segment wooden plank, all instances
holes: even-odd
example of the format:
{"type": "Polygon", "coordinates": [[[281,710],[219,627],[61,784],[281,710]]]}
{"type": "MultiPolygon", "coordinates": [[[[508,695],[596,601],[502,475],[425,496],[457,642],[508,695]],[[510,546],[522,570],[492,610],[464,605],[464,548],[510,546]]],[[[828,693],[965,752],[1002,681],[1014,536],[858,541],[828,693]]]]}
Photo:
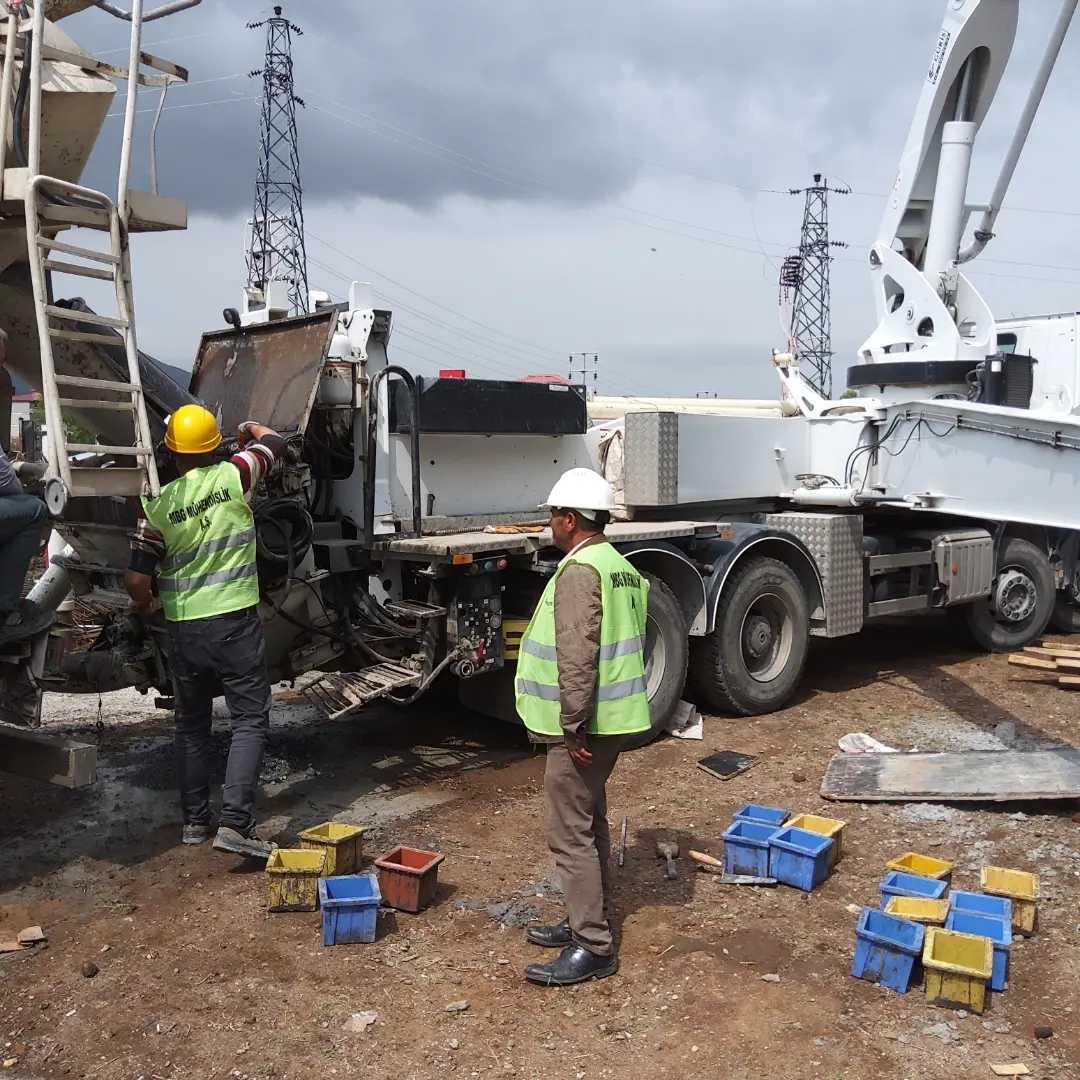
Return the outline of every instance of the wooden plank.
{"type": "Polygon", "coordinates": [[[1080,749],[1063,745],[1055,749],[1032,751],[975,751],[960,753],[837,754],[830,762],[820,789],[823,797],[843,801],[1002,801],[1080,798],[1080,749]]]}
{"type": "Polygon", "coordinates": [[[1035,669],[1047,670],[1052,671],[1056,670],[1056,661],[1052,659],[1045,659],[1024,654],[1010,654],[1008,658],[1009,665],[1035,669]]]}
{"type": "Polygon", "coordinates": [[[1038,647],[1058,652],[1064,652],[1080,654],[1080,644],[1057,642],[1043,639],[1037,643],[1038,647]]]}
{"type": "Polygon", "coordinates": [[[88,786],[96,781],[96,746],[61,737],[0,724],[0,770],[74,789],[88,786]]]}

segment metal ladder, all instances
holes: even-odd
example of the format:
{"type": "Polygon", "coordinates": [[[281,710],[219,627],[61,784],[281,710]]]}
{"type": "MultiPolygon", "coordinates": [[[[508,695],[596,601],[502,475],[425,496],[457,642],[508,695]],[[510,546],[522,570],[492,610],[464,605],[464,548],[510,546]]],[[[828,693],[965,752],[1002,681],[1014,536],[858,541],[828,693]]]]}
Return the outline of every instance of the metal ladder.
{"type": "MultiPolygon", "coordinates": [[[[179,227],[175,219],[176,201],[129,191],[132,145],[139,84],[166,86],[187,79],[185,70],[141,51],[142,22],[197,5],[200,0],[176,0],[144,15],[142,0],[133,0],[130,13],[101,0],[94,0],[95,5],[131,24],[127,70],[45,45],[45,0],[35,0],[29,25],[31,32],[29,134],[24,199],[28,253],[38,334],[44,405],[49,434],[47,475],[50,509],[59,514],[68,497],[157,495],[160,489],[152,436],[140,374],[129,249],[129,232],[179,227]],[[44,60],[60,60],[104,74],[128,77],[116,201],[99,191],[40,173],[42,129],[42,67],[44,60]],[[115,346],[122,340],[127,362],[127,381],[57,373],[53,347],[55,340],[115,346]],[[65,425],[65,409],[129,412],[133,423],[130,443],[112,445],[69,441],[65,425]],[[72,310],[52,302],[49,274],[60,274],[113,282],[116,304],[115,315],[72,310]],[[107,233],[108,246],[99,248],[57,240],[58,232],[73,228],[107,233]],[[130,465],[103,467],[97,461],[90,467],[71,462],[71,455],[84,453],[132,460],[130,465]],[[170,207],[155,221],[154,206],[172,203],[170,207]],[[87,391],[86,396],[64,396],[63,388],[87,391]],[[138,195],[141,209],[133,214],[131,195],[138,195]],[[142,74],[141,66],[155,68],[163,74],[142,74]],[[76,328],[73,323],[90,324],[91,330],[76,328]]],[[[8,0],[8,35],[3,82],[4,108],[10,90],[17,8],[8,0]]]]}
{"type": "Polygon", "coordinates": [[[159,494],[160,487],[141,380],[133,315],[133,302],[126,233],[115,204],[102,193],[50,177],[34,175],[26,192],[26,226],[38,332],[46,417],[49,431],[48,479],[61,479],[68,496],[159,494]],[[73,321],[118,331],[123,339],[128,367],[128,382],[56,373],[52,342],[62,340],[116,346],[116,335],[71,328],[73,321]],[[51,304],[46,272],[113,281],[118,314],[112,315],[93,314],[51,304]],[[64,408],[131,412],[134,436],[130,445],[69,442],[65,425],[64,408]],[[56,226],[107,229],[110,239],[109,250],[103,251],[55,240],[56,226]],[[74,452],[133,458],[133,465],[113,468],[80,467],[69,460],[74,452]],[[53,192],[80,199],[77,207],[44,203],[42,195],[53,192]],[[60,388],[71,386],[110,396],[79,398],[63,396],[60,388]],[[57,259],[54,255],[64,255],[75,261],[57,259]]]}

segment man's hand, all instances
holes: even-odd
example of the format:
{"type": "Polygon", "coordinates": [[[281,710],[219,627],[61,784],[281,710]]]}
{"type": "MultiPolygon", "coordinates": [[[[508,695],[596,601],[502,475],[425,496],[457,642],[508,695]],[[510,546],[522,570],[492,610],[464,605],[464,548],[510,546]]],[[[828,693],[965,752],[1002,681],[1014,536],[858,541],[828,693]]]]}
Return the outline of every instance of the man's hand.
{"type": "Polygon", "coordinates": [[[124,585],[132,601],[134,612],[141,616],[148,617],[154,610],[157,602],[152,590],[152,578],[148,575],[130,570],[125,575],[124,585]]]}
{"type": "Polygon", "coordinates": [[[567,744],[567,748],[570,758],[578,765],[585,766],[591,763],[593,755],[586,745],[583,744],[579,746],[567,744]]]}
{"type": "Polygon", "coordinates": [[[253,421],[245,421],[238,426],[238,440],[239,444],[242,448],[252,441],[257,441],[268,435],[273,435],[277,433],[271,428],[253,421]]]}

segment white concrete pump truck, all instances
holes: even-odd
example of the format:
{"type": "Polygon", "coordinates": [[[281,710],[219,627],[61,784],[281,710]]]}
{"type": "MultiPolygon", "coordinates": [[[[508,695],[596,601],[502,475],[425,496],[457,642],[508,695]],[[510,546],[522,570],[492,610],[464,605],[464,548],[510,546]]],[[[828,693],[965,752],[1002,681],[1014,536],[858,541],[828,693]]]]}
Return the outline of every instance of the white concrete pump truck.
{"type": "MultiPolygon", "coordinates": [[[[584,394],[578,388],[522,382],[416,377],[387,359],[392,319],[355,284],[345,304],[316,303],[307,317],[283,318],[272,288],[248,295],[231,328],[202,336],[189,394],[215,410],[226,432],[253,416],[287,434],[286,459],[256,503],[262,608],[274,678],[302,678],[333,715],[343,716],[378,698],[409,704],[442,676],[459,679],[463,701],[486,711],[508,714],[516,640],[558,558],[536,508],[562,471],[580,464],[604,469],[621,490],[624,509],[609,538],[652,582],[648,620],[648,691],[656,734],[689,684],[703,707],[747,716],[779,709],[797,689],[811,636],[848,636],[879,617],[952,609],[984,649],[1013,649],[1036,639],[1051,621],[1063,630],[1080,629],[1080,420],[1051,388],[1080,379],[1075,353],[1052,362],[998,346],[994,317],[961,268],[984,250],[1077,2],[1064,1],[988,204],[969,205],[966,186],[974,143],[1012,51],[1019,0],[949,0],[895,183],[869,257],[879,320],[848,377],[859,398],[824,401],[799,376],[797,356],[773,356],[793,416],[736,408],[727,416],[658,407],[590,428],[584,394]],[[963,240],[971,213],[979,215],[970,243],[963,240]]],[[[78,302],[53,301],[47,278],[64,271],[52,253],[86,250],[55,235],[62,229],[103,228],[106,213],[35,198],[41,190],[69,192],[33,155],[22,185],[35,319],[13,327],[24,294],[6,290],[10,361],[43,392],[52,432],[71,413],[100,433],[98,444],[73,447],[51,438],[43,490],[66,545],[33,590],[39,602],[56,604],[70,591],[118,596],[139,492],[157,490],[154,450],[168,412],[188,395],[147,379],[154,368],[136,352],[132,319],[104,323],[78,302]]],[[[82,692],[133,685],[170,694],[169,654],[162,630],[119,609],[90,648],[73,649],[64,630],[56,630],[0,665],[0,705],[9,720],[33,724],[41,691],[82,692]]],[[[168,208],[130,198],[122,168],[107,268],[127,268],[126,240],[141,213],[164,220],[168,208]]],[[[30,141],[41,123],[40,73],[31,79],[30,141]]],[[[4,172],[6,212],[19,213],[22,195],[10,196],[4,172]]],[[[44,24],[35,4],[34,64],[44,24]]],[[[138,63],[137,24],[132,13],[133,71],[138,63]]]]}

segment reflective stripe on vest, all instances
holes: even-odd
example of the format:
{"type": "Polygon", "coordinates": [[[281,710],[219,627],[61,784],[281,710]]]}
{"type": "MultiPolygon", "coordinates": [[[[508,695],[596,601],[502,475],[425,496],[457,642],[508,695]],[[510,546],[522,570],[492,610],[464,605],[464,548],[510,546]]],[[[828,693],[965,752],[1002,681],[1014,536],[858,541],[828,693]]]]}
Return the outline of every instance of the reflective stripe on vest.
{"type": "Polygon", "coordinates": [[[607,735],[645,731],[650,725],[644,654],[648,583],[608,542],[586,546],[564,560],[548,584],[520,644],[515,690],[518,714],[529,729],[538,734],[555,736],[562,735],[554,606],[556,583],[567,566],[577,563],[592,566],[600,576],[602,599],[602,613],[595,712],[588,729],[591,734],[607,735]]]}
{"type": "Polygon", "coordinates": [[[256,539],[256,531],[253,527],[229,536],[222,537],[216,540],[206,542],[191,550],[172,557],[167,554],[162,563],[162,568],[170,573],[177,570],[195,560],[217,551],[223,550],[234,547],[240,547],[256,539]]]}
{"type": "Polygon", "coordinates": [[[142,498],[147,521],[164,537],[166,552],[157,584],[166,618],[172,622],[206,618],[256,605],[259,601],[254,518],[245,498],[238,469],[227,461],[190,471],[164,487],[157,499],[142,498]]]}

